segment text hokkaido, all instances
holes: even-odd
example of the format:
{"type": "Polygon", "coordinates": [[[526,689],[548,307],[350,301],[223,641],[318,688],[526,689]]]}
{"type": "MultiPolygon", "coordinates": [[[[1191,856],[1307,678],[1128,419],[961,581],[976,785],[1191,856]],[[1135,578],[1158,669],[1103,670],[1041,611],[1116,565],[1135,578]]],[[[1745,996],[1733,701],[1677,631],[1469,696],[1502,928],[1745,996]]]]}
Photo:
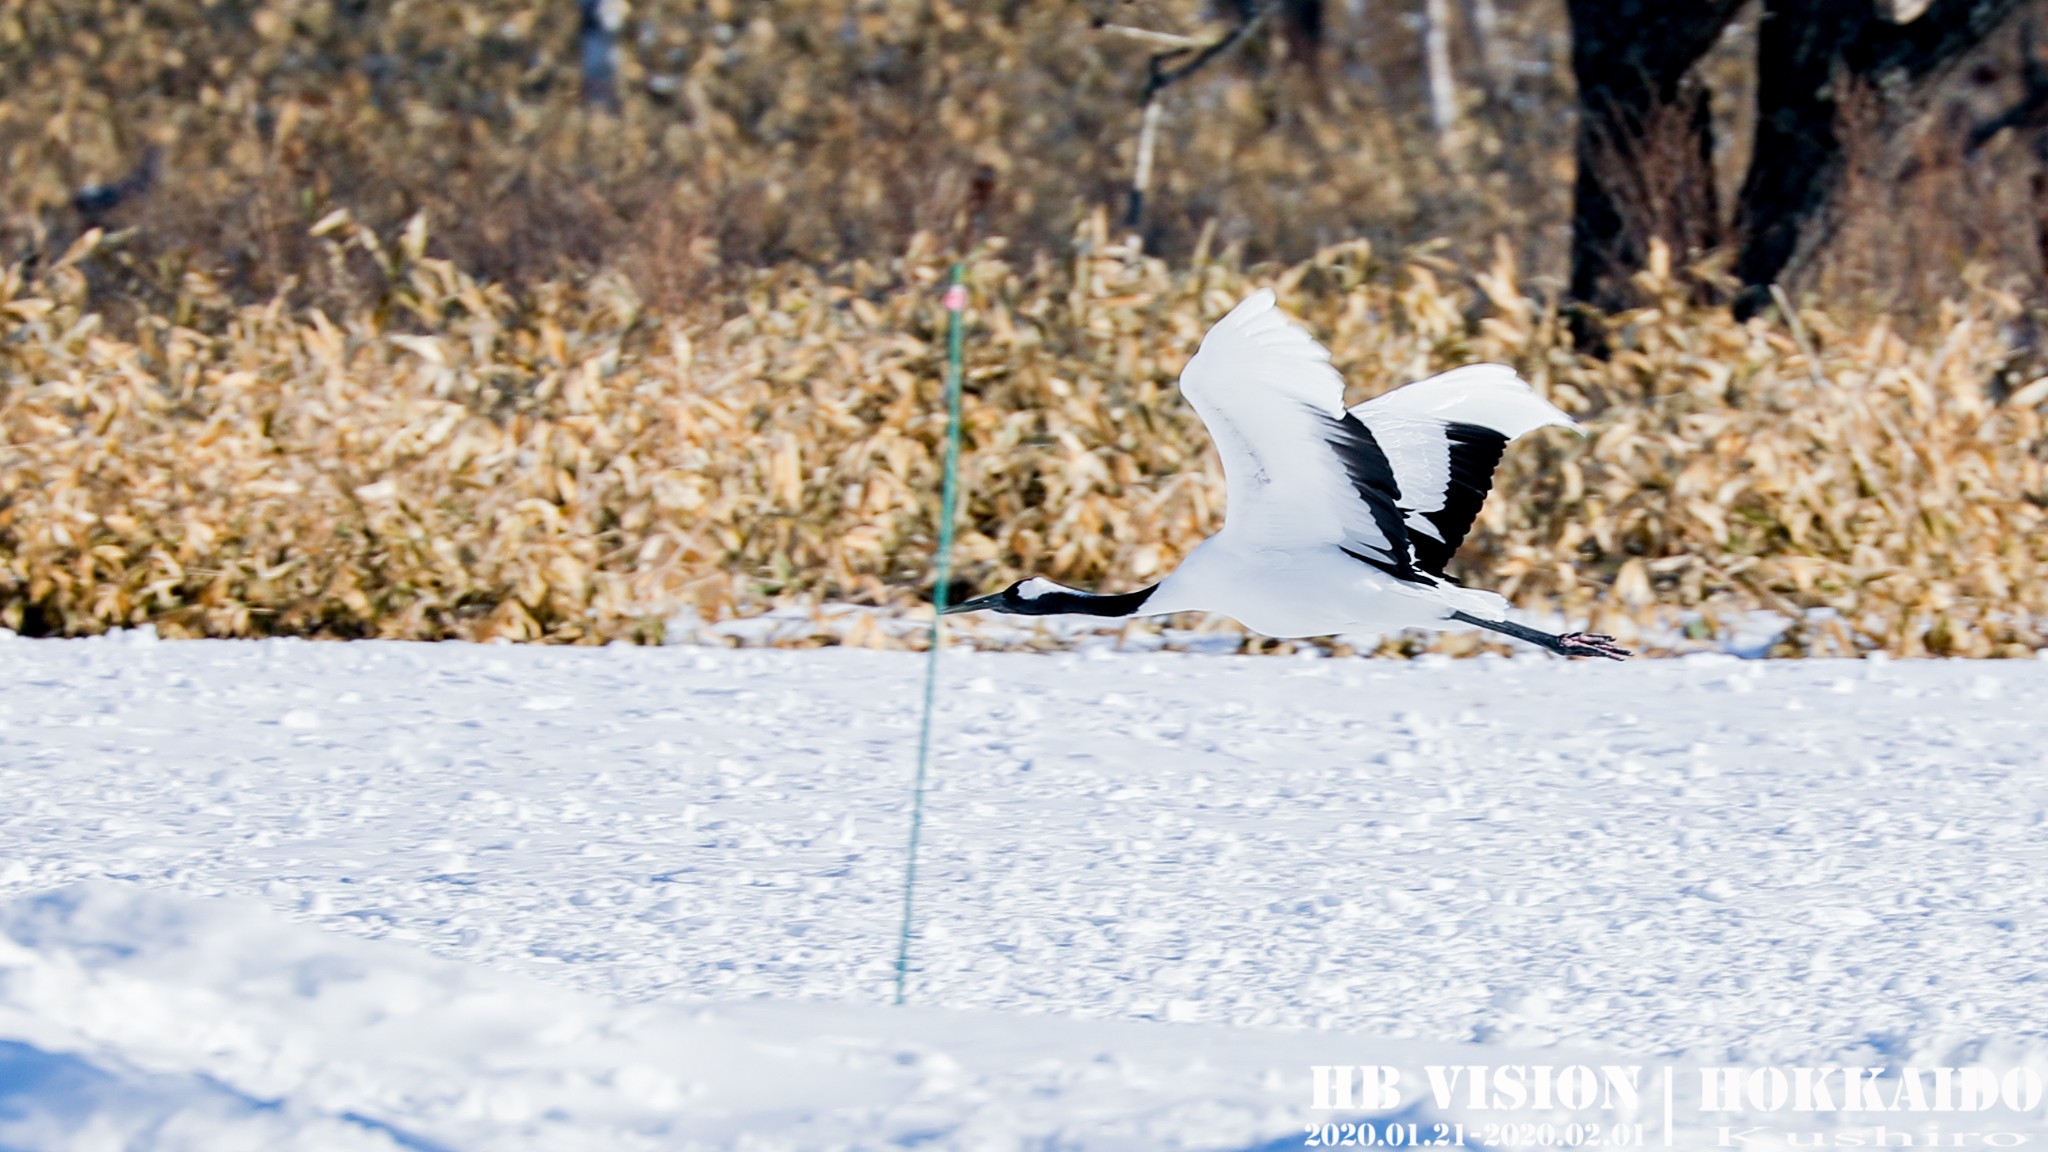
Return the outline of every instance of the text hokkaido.
{"type": "Polygon", "coordinates": [[[2030,1066],[1999,1071],[1978,1067],[1888,1067],[1822,1065],[1809,1067],[1710,1068],[1700,1069],[1700,1109],[1709,1112],[1763,1111],[1842,1112],[1978,1112],[2001,1105],[2013,1112],[2031,1112],[2042,1103],[2043,1079],[2030,1066]]]}

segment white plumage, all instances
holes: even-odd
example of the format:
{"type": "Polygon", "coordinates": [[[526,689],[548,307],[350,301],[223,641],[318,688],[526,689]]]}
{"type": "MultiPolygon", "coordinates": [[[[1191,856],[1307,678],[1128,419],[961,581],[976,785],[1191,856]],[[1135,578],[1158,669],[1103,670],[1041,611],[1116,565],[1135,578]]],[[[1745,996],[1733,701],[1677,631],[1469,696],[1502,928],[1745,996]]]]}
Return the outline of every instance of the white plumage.
{"type": "Polygon", "coordinates": [[[1224,612],[1257,631],[1277,638],[1466,625],[1490,628],[1569,655],[1626,656],[1607,637],[1555,636],[1506,621],[1506,601],[1493,593],[1460,587],[1443,568],[1473,522],[1506,442],[1542,426],[1578,427],[1504,365],[1472,365],[1403,387],[1346,411],[1341,380],[1323,346],[1278,310],[1273,292],[1260,289],[1212,327],[1181,375],[1180,387],[1212,435],[1224,466],[1228,501],[1225,525],[1158,585],[1129,594],[1091,595],[1036,578],[949,610],[989,609],[1020,614],[1152,615],[1188,611],[1224,612]]]}

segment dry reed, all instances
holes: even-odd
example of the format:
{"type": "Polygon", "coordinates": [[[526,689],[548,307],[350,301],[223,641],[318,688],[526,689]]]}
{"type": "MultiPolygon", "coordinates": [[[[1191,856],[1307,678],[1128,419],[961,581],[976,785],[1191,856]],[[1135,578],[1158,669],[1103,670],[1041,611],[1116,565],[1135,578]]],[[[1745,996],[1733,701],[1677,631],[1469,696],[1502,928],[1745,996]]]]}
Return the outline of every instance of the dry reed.
{"type": "MultiPolygon", "coordinates": [[[[12,267],[0,283],[0,621],[28,632],[82,634],[150,621],[166,634],[652,640],[679,607],[713,619],[824,599],[906,608],[925,597],[936,500],[938,255],[925,243],[893,265],[785,266],[752,273],[724,323],[651,316],[621,276],[512,294],[431,255],[423,222],[384,238],[338,213],[310,241],[335,262],[366,254],[386,276],[381,298],[351,313],[233,304],[196,272],[185,278],[180,317],[148,315],[119,337],[87,305],[88,268],[111,257],[97,233],[38,273],[12,267]]],[[[1755,608],[1793,616],[1784,652],[2011,655],[2041,647],[2048,595],[2041,382],[1994,388],[2014,354],[1999,333],[2019,305],[1986,290],[1949,309],[1931,343],[1807,312],[1796,327],[1695,308],[1661,260],[1640,286],[1658,305],[1615,318],[1609,362],[1579,357],[1505,257],[1467,277],[1427,256],[1385,262],[1361,241],[1250,274],[1214,260],[1180,271],[1113,240],[1097,216],[1063,260],[1009,261],[994,243],[972,257],[962,573],[979,588],[1034,571],[1087,587],[1153,580],[1221,521],[1224,486],[1205,434],[1173,383],[1206,326],[1257,283],[1269,283],[1332,351],[1360,398],[1459,362],[1502,360],[1589,425],[1584,440],[1550,432],[1517,446],[1456,571],[1527,606],[1585,618],[1617,634],[1718,634],[1755,608]]]]}

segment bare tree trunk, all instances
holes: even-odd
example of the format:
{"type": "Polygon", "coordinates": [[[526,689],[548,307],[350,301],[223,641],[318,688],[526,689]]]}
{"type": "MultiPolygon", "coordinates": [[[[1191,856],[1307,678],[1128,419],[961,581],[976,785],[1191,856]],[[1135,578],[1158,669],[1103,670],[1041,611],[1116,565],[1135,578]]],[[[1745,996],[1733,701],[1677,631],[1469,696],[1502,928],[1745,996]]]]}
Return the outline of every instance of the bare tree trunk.
{"type": "Polygon", "coordinates": [[[1489,96],[1498,99],[1507,91],[1512,79],[1506,46],[1500,38],[1498,10],[1493,0],[1465,0],[1466,17],[1479,58],[1489,96]]]}
{"type": "Polygon", "coordinates": [[[1457,94],[1450,53],[1451,27],[1450,0],[1423,0],[1423,42],[1431,122],[1440,148],[1446,145],[1457,120],[1457,94]]]}
{"type": "Polygon", "coordinates": [[[1144,105],[1132,179],[1127,201],[1125,224],[1126,228],[1135,229],[1141,225],[1153,167],[1157,133],[1161,112],[1160,97],[1156,92],[1144,105]]]}
{"type": "Polygon", "coordinates": [[[1629,279],[1646,265],[1652,242],[1661,240],[1680,258],[1716,247],[1722,232],[1714,168],[1710,93],[1692,72],[1743,0],[1567,0],[1573,31],[1573,67],[1579,90],[1570,298],[1604,312],[1631,306],[1629,279]]]}
{"type": "Polygon", "coordinates": [[[581,58],[583,100],[586,104],[616,113],[620,108],[617,78],[620,61],[619,39],[624,20],[625,0],[579,0],[579,42],[581,58]]]}
{"type": "Polygon", "coordinates": [[[1319,67],[1320,52],[1327,34],[1327,17],[1324,0],[1281,0],[1281,13],[1283,30],[1290,48],[1290,57],[1313,70],[1319,67]]]}
{"type": "Polygon", "coordinates": [[[1934,0],[1905,22],[1910,5],[1843,4],[1836,0],[1765,0],[1758,52],[1758,114],[1752,159],[1740,193],[1735,224],[1742,245],[1734,269],[1745,286],[1735,305],[1738,317],[1753,315],[1770,302],[1770,287],[1830,229],[1847,168],[1840,119],[1843,98],[1850,87],[1862,87],[1887,102],[1880,132],[1891,133],[1915,110],[1933,80],[1946,72],[2018,9],[2021,0],[1934,0]]]}

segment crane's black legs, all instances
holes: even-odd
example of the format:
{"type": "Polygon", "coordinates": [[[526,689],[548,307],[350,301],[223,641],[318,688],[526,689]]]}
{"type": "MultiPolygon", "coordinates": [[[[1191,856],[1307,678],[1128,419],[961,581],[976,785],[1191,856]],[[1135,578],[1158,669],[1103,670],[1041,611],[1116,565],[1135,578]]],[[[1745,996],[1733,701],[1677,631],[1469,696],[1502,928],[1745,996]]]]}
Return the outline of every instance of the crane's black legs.
{"type": "Polygon", "coordinates": [[[1616,660],[1627,659],[1632,653],[1619,647],[1612,637],[1578,632],[1556,635],[1507,621],[1495,621],[1478,618],[1462,612],[1454,612],[1450,618],[1455,621],[1504,634],[1565,656],[1600,657],[1616,660]]]}

